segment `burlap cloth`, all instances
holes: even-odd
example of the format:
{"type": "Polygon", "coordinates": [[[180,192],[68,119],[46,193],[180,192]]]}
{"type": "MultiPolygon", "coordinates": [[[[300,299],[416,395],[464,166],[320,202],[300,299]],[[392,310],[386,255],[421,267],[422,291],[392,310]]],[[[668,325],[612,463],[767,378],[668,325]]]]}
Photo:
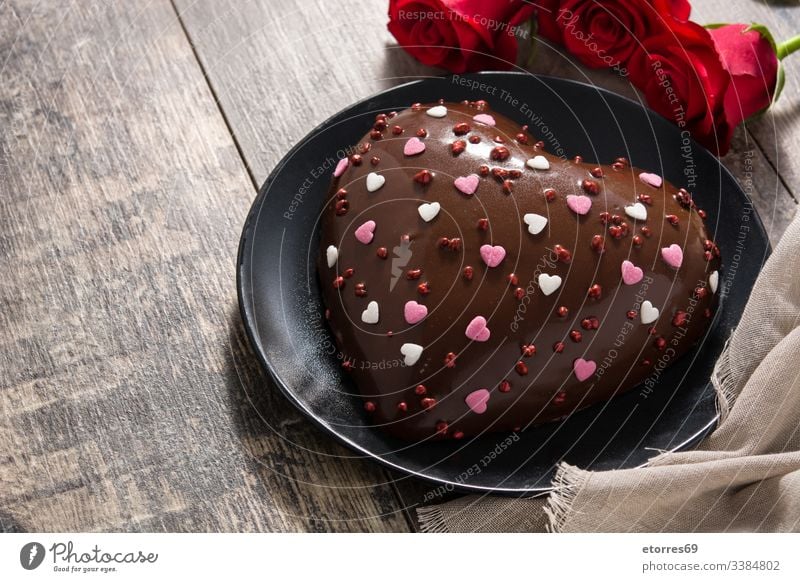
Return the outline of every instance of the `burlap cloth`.
{"type": "Polygon", "coordinates": [[[800,531],[800,308],[800,214],[792,222],[758,278],[738,327],[732,334],[714,370],[713,382],[718,392],[720,423],[717,429],[694,450],[662,454],[651,459],[647,467],[591,473],[562,463],[553,482],[555,489],[547,498],[529,499],[469,496],[443,504],[418,509],[422,531],[451,532],[516,532],[539,531],[570,532],[643,532],[800,531]]]}

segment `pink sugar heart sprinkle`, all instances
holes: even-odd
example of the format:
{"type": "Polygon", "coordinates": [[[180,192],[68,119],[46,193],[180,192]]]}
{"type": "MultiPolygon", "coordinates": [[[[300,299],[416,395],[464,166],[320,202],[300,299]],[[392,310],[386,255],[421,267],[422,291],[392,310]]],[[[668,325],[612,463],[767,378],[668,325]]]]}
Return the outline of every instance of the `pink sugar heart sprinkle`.
{"type": "Polygon", "coordinates": [[[358,241],[364,244],[369,244],[373,239],[376,226],[375,221],[369,220],[358,227],[355,231],[355,236],[358,241]]]}
{"type": "Polygon", "coordinates": [[[404,155],[409,156],[417,155],[425,151],[426,147],[425,143],[416,137],[412,137],[405,143],[404,148],[404,155]]]}
{"type": "Polygon", "coordinates": [[[589,197],[581,195],[568,195],[566,201],[569,208],[577,214],[584,215],[588,213],[592,205],[592,201],[589,197]]]}
{"type": "Polygon", "coordinates": [[[490,126],[495,126],[496,122],[493,116],[486,114],[481,113],[473,116],[473,121],[480,123],[490,126]]]}
{"type": "Polygon", "coordinates": [[[465,401],[470,410],[477,414],[483,414],[487,409],[488,402],[490,398],[490,392],[486,389],[480,389],[472,392],[466,396],[465,401]]]}
{"type": "Polygon", "coordinates": [[[338,177],[342,175],[349,165],[349,161],[347,157],[340,159],[335,168],[333,174],[334,177],[338,177]]]}
{"type": "Polygon", "coordinates": [[[486,319],[482,316],[476,316],[468,325],[464,334],[471,340],[479,342],[486,342],[490,337],[491,333],[487,325],[486,319]]]}
{"type": "Polygon", "coordinates": [[[480,256],[488,267],[496,267],[502,262],[506,255],[506,251],[503,246],[497,245],[494,246],[486,244],[480,247],[480,256]]]}
{"type": "Polygon", "coordinates": [[[586,360],[582,358],[577,358],[573,363],[573,367],[574,373],[577,379],[582,382],[588,379],[595,373],[597,366],[595,362],[591,360],[586,360]]]}
{"type": "Polygon", "coordinates": [[[407,302],[404,307],[404,316],[407,323],[414,324],[424,319],[428,315],[428,310],[426,306],[412,300],[407,302]]]}
{"type": "Polygon", "coordinates": [[[656,188],[660,188],[663,182],[662,177],[656,174],[652,173],[643,172],[639,174],[639,178],[642,182],[656,188]]]}
{"type": "Polygon", "coordinates": [[[454,185],[459,191],[468,196],[470,196],[474,194],[479,184],[479,176],[476,174],[469,174],[471,175],[458,177],[454,181],[454,185]]]}
{"type": "Polygon", "coordinates": [[[640,267],[636,267],[631,261],[623,260],[621,267],[621,271],[623,282],[627,285],[633,285],[639,282],[643,279],[643,271],[640,267]]]}
{"type": "Polygon", "coordinates": [[[681,247],[677,244],[673,244],[668,247],[661,248],[661,253],[662,257],[667,264],[676,269],[681,267],[683,259],[683,252],[681,247]]]}

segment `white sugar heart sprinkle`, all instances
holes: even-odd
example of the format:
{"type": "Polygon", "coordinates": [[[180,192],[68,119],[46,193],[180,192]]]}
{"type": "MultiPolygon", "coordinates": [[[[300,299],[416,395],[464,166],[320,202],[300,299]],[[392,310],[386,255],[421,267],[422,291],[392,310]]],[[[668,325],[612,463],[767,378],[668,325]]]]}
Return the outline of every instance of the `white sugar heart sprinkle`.
{"type": "Polygon", "coordinates": [[[417,344],[410,343],[406,343],[401,346],[400,351],[404,358],[404,362],[406,366],[411,366],[417,363],[423,351],[423,347],[417,344]]]}
{"type": "Polygon", "coordinates": [[[714,270],[709,276],[709,286],[712,292],[712,293],[716,293],[718,288],[719,278],[719,272],[714,270]]]}
{"type": "Polygon", "coordinates": [[[366,182],[366,187],[369,192],[375,192],[383,186],[385,182],[385,176],[372,172],[367,175],[366,182]]]}
{"type": "Polygon", "coordinates": [[[420,216],[425,222],[429,222],[435,218],[439,213],[441,208],[440,203],[436,202],[429,203],[423,204],[418,207],[418,212],[420,216]]]}
{"type": "Polygon", "coordinates": [[[660,314],[659,310],[653,306],[649,300],[645,300],[642,304],[640,312],[641,322],[646,325],[650,324],[656,321],[660,314]]]}
{"type": "Polygon", "coordinates": [[[379,320],[379,304],[375,301],[371,301],[368,305],[366,309],[362,313],[361,318],[364,323],[369,324],[377,324],[379,320]]]}
{"type": "Polygon", "coordinates": [[[624,210],[628,216],[637,220],[643,221],[647,219],[647,208],[641,202],[637,202],[631,205],[625,206],[624,210]]]}
{"type": "Polygon", "coordinates": [[[538,280],[539,286],[544,295],[548,296],[554,292],[560,287],[562,280],[560,276],[556,275],[543,274],[539,274],[538,280]]]}
{"type": "Polygon", "coordinates": [[[328,267],[331,268],[335,265],[338,259],[338,249],[334,245],[330,245],[326,250],[326,254],[327,262],[328,267]]]}
{"type": "Polygon", "coordinates": [[[526,165],[531,168],[537,170],[549,170],[550,166],[549,161],[544,156],[538,155],[530,159],[526,163],[526,165]]]}
{"type": "Polygon", "coordinates": [[[447,108],[442,105],[438,105],[428,109],[426,112],[427,115],[436,118],[441,118],[447,116],[447,108]]]}
{"type": "Polygon", "coordinates": [[[547,218],[541,215],[534,213],[528,213],[523,216],[524,223],[528,225],[528,230],[531,234],[536,235],[540,233],[544,229],[547,224],[548,220],[547,218]]]}

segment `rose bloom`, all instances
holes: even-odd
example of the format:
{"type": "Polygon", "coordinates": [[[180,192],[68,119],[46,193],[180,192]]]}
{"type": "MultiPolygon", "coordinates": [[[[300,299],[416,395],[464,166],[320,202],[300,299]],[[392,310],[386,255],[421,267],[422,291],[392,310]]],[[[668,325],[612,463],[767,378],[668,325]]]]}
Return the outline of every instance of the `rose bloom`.
{"type": "Polygon", "coordinates": [[[600,2],[596,0],[539,0],[537,14],[538,34],[551,41],[563,45],[584,64],[592,68],[613,67],[621,69],[645,39],[668,28],[673,20],[684,22],[689,19],[690,7],[688,0],[613,0],[600,2]]]}
{"type": "Polygon", "coordinates": [[[727,122],[732,127],[767,108],[772,102],[777,83],[779,62],[772,44],[758,31],[750,28],[748,24],[732,24],[716,28],[709,31],[724,67],[731,76],[731,83],[725,95],[723,102],[727,122]]]}
{"type": "Polygon", "coordinates": [[[518,26],[530,18],[535,8],[532,4],[516,0],[390,0],[388,29],[407,52],[424,64],[443,68],[455,74],[486,69],[507,70],[514,66],[517,58],[518,44],[515,34],[519,32],[518,26]]]}
{"type": "Polygon", "coordinates": [[[728,123],[723,105],[730,84],[730,76],[723,66],[711,36],[707,30],[693,22],[675,23],[672,28],[643,40],[641,50],[634,53],[628,65],[630,80],[643,92],[650,107],[680,127],[691,132],[694,138],[713,152],[722,155],[727,151],[734,127],[728,123]]]}

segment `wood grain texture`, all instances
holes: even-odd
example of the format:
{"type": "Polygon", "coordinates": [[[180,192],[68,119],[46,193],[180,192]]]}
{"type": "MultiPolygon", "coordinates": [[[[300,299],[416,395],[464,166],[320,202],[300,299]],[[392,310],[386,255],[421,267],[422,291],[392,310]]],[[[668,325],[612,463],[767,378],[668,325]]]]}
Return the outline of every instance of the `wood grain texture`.
{"type": "Polygon", "coordinates": [[[239,233],[255,191],[173,8],[166,0],[144,3],[97,0],[60,6],[28,0],[0,3],[0,263],[0,528],[6,531],[352,531],[401,531],[409,528],[383,472],[367,462],[342,457],[344,450],[313,429],[268,385],[246,343],[236,304],[234,265],[239,233]]]}
{"type": "MultiPolygon", "coordinates": [[[[331,115],[355,101],[386,88],[414,79],[443,73],[419,64],[406,54],[386,30],[386,15],[380,2],[367,5],[358,0],[333,3],[316,0],[294,3],[294,9],[274,10],[266,3],[255,0],[224,4],[213,0],[175,0],[176,6],[210,82],[213,87],[256,182],[261,183],[290,146],[331,115]]],[[[777,241],[796,210],[796,204],[771,162],[749,133],[739,130],[730,154],[723,160],[746,187],[764,221],[773,242],[777,241]]],[[[529,68],[532,72],[554,75],[592,83],[635,98],[635,92],[628,82],[605,71],[591,71],[581,67],[556,48],[540,45],[529,68]]],[[[404,477],[395,482],[404,508],[437,498],[437,488],[404,477]]],[[[704,0],[700,19],[719,20],[707,16],[732,3],[722,0],[704,0]]],[[[745,22],[751,2],[737,2],[742,8],[745,22]]],[[[797,21],[798,11],[786,9],[797,21]]]]}

